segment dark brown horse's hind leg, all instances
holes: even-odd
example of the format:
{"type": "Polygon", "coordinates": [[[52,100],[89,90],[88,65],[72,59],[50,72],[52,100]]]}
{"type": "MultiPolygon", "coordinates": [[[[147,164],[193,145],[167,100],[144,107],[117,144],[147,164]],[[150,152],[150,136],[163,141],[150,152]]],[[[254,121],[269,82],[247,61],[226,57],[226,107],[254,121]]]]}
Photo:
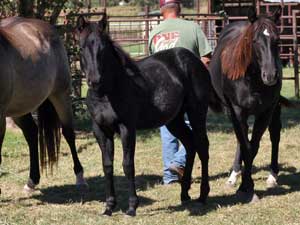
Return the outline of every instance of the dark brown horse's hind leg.
{"type": "Polygon", "coordinates": [[[51,96],[50,99],[58,115],[60,121],[62,125],[62,133],[66,140],[70,148],[73,161],[74,165],[74,172],[76,176],[76,184],[79,189],[85,192],[88,187],[88,185],[83,175],[83,168],[79,160],[78,155],[76,149],[75,141],[75,137],[73,121],[73,115],[71,103],[71,99],[67,93],[62,93],[62,94],[55,96],[51,96]]]}
{"type": "Polygon", "coordinates": [[[27,143],[29,147],[30,157],[30,173],[29,178],[27,183],[24,187],[24,191],[29,192],[31,192],[35,190],[35,186],[39,184],[40,178],[39,162],[38,147],[38,128],[31,114],[27,114],[25,115],[17,118],[13,118],[14,122],[19,126],[22,131],[27,143]]]}

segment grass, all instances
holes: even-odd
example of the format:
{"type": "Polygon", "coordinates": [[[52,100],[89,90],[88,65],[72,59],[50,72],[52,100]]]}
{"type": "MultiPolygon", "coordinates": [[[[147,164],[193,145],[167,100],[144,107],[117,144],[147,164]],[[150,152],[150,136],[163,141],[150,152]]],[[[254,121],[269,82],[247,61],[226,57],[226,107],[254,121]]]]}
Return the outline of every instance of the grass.
{"type": "MultiPolygon", "coordinates": [[[[268,191],[265,182],[268,172],[268,167],[270,160],[270,142],[267,132],[262,139],[259,153],[255,159],[253,175],[256,191],[261,199],[257,204],[242,204],[236,199],[235,194],[236,189],[228,189],[224,186],[233,159],[235,147],[235,137],[228,119],[221,115],[209,114],[208,123],[210,146],[210,178],[211,190],[207,205],[200,206],[193,202],[182,206],[179,198],[180,188],[178,184],[164,186],[160,184],[162,173],[161,146],[160,140],[157,130],[138,132],[136,151],[136,184],[141,203],[137,211],[137,217],[133,218],[124,217],[123,211],[127,208],[127,184],[122,171],[122,153],[120,139],[116,138],[115,149],[115,184],[118,197],[118,207],[111,218],[101,216],[104,206],[105,195],[104,190],[104,180],[99,149],[91,132],[77,132],[77,144],[80,159],[85,169],[85,175],[90,186],[89,192],[82,199],[74,185],[75,179],[72,168],[73,167],[70,153],[65,142],[62,142],[60,157],[60,161],[52,176],[43,174],[38,190],[30,195],[23,193],[22,189],[27,180],[29,167],[29,159],[27,147],[21,132],[8,130],[6,134],[2,150],[3,162],[1,166],[0,184],[2,191],[0,198],[0,224],[73,224],[147,224],[151,225],[160,224],[255,224],[261,225],[274,224],[294,225],[299,224],[300,206],[300,155],[299,151],[300,141],[300,115],[298,110],[283,109],[283,127],[280,145],[280,152],[279,159],[281,167],[279,178],[279,187],[268,191]]],[[[193,173],[194,182],[190,191],[192,198],[197,198],[199,194],[199,169],[200,163],[197,158],[193,173]]],[[[283,93],[293,96],[291,84],[284,81],[283,93]]]]}

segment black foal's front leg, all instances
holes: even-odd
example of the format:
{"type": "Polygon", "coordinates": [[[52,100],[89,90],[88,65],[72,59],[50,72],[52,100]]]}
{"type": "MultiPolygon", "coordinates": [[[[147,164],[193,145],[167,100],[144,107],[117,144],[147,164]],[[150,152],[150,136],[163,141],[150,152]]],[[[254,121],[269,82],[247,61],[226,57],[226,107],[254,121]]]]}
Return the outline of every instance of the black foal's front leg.
{"type": "Polygon", "coordinates": [[[136,131],[134,127],[130,127],[126,126],[122,123],[120,126],[120,133],[123,149],[123,169],[126,177],[127,177],[129,184],[129,207],[127,211],[126,210],[126,215],[133,216],[137,215],[136,214],[136,210],[138,206],[139,202],[139,200],[136,193],[135,178],[135,168],[134,161],[135,149],[136,135],[136,131]]]}
{"type": "Polygon", "coordinates": [[[102,160],[103,168],[105,176],[106,184],[105,183],[106,203],[106,207],[104,213],[103,211],[103,215],[111,216],[112,212],[116,205],[116,199],[114,186],[113,173],[114,150],[114,133],[111,131],[107,129],[102,129],[94,120],[93,123],[93,128],[94,134],[100,147],[102,154],[102,160]]]}
{"type": "Polygon", "coordinates": [[[280,134],[282,126],[281,121],[281,107],[279,103],[278,103],[274,110],[271,121],[269,126],[270,140],[271,138],[272,148],[271,162],[270,169],[270,173],[267,180],[267,187],[269,188],[276,187],[277,185],[277,179],[279,171],[278,160],[279,145],[280,139],[280,134]]]}

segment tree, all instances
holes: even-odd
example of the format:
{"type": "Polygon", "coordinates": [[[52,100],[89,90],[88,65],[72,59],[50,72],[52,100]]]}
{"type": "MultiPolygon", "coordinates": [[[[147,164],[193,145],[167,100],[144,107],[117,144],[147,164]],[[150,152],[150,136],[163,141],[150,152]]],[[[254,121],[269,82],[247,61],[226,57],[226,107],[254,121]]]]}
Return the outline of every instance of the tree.
{"type": "Polygon", "coordinates": [[[83,0],[0,0],[0,14],[3,17],[8,16],[13,14],[17,14],[23,17],[33,17],[49,21],[51,24],[55,24],[62,10],[66,9],[66,8],[77,11],[81,7],[83,6],[83,0]]]}

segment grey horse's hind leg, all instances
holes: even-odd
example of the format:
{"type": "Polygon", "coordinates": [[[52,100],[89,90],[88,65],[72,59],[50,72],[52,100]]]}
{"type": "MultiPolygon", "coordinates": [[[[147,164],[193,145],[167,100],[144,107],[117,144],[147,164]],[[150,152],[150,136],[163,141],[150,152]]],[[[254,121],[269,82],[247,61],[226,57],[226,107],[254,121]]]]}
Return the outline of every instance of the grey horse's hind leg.
{"type": "Polygon", "coordinates": [[[21,117],[15,118],[13,118],[14,122],[20,127],[26,140],[29,147],[30,157],[30,173],[29,178],[27,183],[24,187],[24,190],[28,192],[34,191],[36,185],[39,183],[40,179],[39,163],[38,146],[38,128],[31,114],[30,113],[21,117]]]}
{"type": "MultiPolygon", "coordinates": [[[[2,151],[1,153],[3,141],[6,129],[6,119],[4,115],[0,115],[0,165],[1,167],[2,159],[2,151]]],[[[0,189],[0,195],[1,193],[1,187],[0,189]]]]}
{"type": "Polygon", "coordinates": [[[74,170],[76,177],[76,184],[78,187],[86,189],[87,185],[83,175],[83,168],[79,160],[76,149],[75,142],[75,137],[73,121],[73,115],[71,103],[71,99],[67,93],[63,93],[54,96],[50,96],[49,99],[52,103],[55,108],[62,125],[62,133],[66,140],[70,148],[73,160],[74,166],[74,170]]]}

